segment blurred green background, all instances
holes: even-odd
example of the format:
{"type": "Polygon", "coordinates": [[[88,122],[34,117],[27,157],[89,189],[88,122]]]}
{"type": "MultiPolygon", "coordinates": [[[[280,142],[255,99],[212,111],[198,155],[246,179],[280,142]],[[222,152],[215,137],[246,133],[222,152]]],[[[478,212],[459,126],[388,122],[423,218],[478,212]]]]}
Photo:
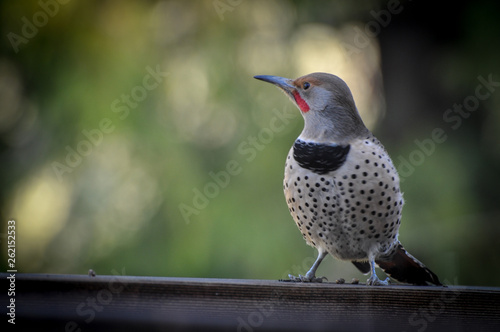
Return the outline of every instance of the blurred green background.
{"type": "MultiPolygon", "coordinates": [[[[406,203],[399,237],[406,248],[450,284],[500,286],[500,240],[498,185],[500,181],[500,75],[500,5],[494,1],[455,2],[449,6],[428,1],[234,1],[66,1],[45,0],[39,1],[1,1],[0,87],[1,229],[1,270],[6,271],[6,221],[16,219],[16,260],[18,272],[86,274],[91,267],[99,274],[121,273],[125,275],[275,279],[307,271],[317,253],[305,244],[289,214],[281,188],[285,156],[304,125],[298,111],[278,90],[251,77],[260,73],[294,78],[315,71],[331,72],[343,78],[351,88],[365,123],[386,146],[402,176],[406,203]],[[434,130],[441,131],[440,140],[432,142],[434,130]]],[[[356,277],[365,280],[351,264],[328,258],[317,272],[331,279],[356,277]]]]}

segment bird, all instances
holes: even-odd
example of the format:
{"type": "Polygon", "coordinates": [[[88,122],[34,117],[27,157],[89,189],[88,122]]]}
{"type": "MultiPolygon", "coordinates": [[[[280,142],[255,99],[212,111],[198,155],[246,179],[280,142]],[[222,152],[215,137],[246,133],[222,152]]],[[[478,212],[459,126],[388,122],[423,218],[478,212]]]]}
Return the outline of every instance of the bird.
{"type": "Polygon", "coordinates": [[[389,277],[384,280],[379,279],[376,272],[377,266],[397,282],[418,285],[442,285],[435,273],[406,251],[398,239],[404,201],[397,170],[385,148],[365,125],[358,111],[352,94],[347,84],[340,77],[328,73],[316,72],[294,79],[268,75],[258,75],[254,78],[274,85],[284,92],[300,111],[304,120],[303,130],[293,144],[286,158],[283,188],[289,211],[307,244],[317,249],[319,255],[306,275],[288,276],[292,282],[321,282],[325,278],[316,276],[317,267],[328,254],[340,260],[350,261],[364,274],[371,273],[366,283],[371,286],[389,285],[392,281],[389,277]]]}

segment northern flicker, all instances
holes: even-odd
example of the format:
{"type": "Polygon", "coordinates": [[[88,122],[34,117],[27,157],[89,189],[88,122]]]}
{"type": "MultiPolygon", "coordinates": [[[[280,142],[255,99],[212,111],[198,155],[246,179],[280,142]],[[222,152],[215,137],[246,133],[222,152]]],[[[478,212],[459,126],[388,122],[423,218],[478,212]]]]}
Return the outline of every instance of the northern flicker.
{"type": "Polygon", "coordinates": [[[285,164],[284,191],[290,213],[307,243],[318,250],[318,257],[306,275],[297,277],[290,275],[292,281],[322,281],[314,274],[327,253],[338,259],[350,261],[364,274],[372,273],[367,281],[367,285],[387,285],[390,279],[380,280],[375,272],[376,264],[391,277],[401,282],[419,285],[441,285],[438,277],[404,249],[398,239],[403,201],[398,174],[385,148],[365,126],[357,110],[352,94],[346,83],[337,76],[325,73],[313,73],[294,80],[275,76],[261,75],[254,78],[277,85],[299,109],[304,119],[304,128],[290,150],[285,164]]]}

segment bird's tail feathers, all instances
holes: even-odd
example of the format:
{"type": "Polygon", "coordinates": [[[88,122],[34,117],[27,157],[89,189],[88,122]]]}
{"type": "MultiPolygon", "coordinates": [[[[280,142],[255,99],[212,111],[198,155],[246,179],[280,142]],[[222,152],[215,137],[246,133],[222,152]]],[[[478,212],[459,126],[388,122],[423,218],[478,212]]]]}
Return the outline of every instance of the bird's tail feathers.
{"type": "Polygon", "coordinates": [[[422,263],[406,251],[399,241],[396,249],[389,256],[380,258],[375,260],[378,266],[387,274],[391,277],[401,282],[419,285],[427,285],[432,284],[441,286],[441,283],[436,275],[422,263]]]}

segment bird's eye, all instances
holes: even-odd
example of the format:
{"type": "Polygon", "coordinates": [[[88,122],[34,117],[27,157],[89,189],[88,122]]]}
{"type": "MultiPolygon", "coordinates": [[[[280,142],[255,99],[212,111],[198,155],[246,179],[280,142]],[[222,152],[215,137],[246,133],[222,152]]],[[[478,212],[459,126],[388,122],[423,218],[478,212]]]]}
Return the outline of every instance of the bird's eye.
{"type": "Polygon", "coordinates": [[[303,89],[306,90],[310,87],[310,83],[309,82],[305,82],[303,85],[303,89]]]}

